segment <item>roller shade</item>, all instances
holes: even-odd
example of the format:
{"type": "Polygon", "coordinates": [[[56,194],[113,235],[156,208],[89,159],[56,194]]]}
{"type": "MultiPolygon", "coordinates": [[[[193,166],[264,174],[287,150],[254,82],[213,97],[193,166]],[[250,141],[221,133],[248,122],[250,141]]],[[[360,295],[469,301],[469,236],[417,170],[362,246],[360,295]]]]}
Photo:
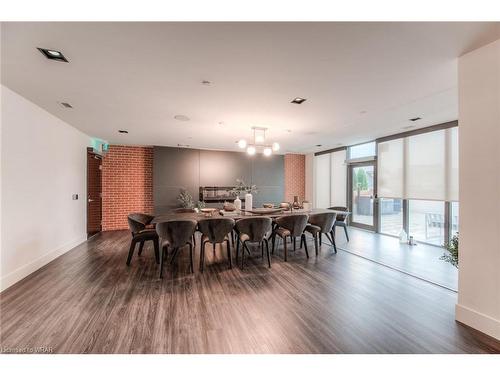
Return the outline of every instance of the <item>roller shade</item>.
{"type": "Polygon", "coordinates": [[[397,198],[447,201],[458,201],[458,127],[445,129],[378,143],[378,178],[377,193],[380,198],[397,198]]]}
{"type": "Polygon", "coordinates": [[[346,163],[347,151],[345,150],[335,152],[331,153],[331,185],[330,189],[331,193],[330,200],[330,207],[335,206],[346,206],[347,184],[347,168],[346,163]]]}
{"type": "Polygon", "coordinates": [[[330,161],[330,154],[324,154],[315,157],[315,166],[314,170],[315,184],[315,208],[328,208],[330,203],[330,174],[331,170],[330,161]]]}
{"type": "Polygon", "coordinates": [[[315,156],[314,161],[314,207],[319,208],[327,208],[333,206],[346,206],[347,173],[345,159],[346,161],[346,150],[341,150],[330,153],[315,156]]]}

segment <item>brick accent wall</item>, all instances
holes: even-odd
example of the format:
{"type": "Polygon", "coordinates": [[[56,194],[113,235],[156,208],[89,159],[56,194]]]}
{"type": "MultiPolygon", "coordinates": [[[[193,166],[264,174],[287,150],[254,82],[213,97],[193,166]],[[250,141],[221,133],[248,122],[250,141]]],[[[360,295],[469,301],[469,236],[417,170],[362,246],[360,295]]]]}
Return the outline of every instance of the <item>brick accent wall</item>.
{"type": "Polygon", "coordinates": [[[289,202],[293,202],[294,196],[298,196],[301,203],[305,198],[305,155],[299,154],[286,154],[284,158],[285,191],[285,201],[289,202]]]}
{"type": "Polygon", "coordinates": [[[153,147],[119,146],[111,145],[108,152],[103,159],[102,168],[102,217],[102,230],[105,231],[128,228],[127,219],[128,214],[134,212],[153,213],[153,185],[152,181],[153,165],[153,147]]]}

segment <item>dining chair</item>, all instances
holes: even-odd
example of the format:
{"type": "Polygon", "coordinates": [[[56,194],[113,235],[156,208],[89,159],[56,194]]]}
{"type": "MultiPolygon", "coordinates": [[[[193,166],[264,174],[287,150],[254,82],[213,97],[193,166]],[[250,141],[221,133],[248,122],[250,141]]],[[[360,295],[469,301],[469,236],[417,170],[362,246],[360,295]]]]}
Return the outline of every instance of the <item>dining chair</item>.
{"type": "MultiPolygon", "coordinates": [[[[346,237],[346,238],[349,243],[349,237],[347,227],[347,218],[349,214],[347,211],[348,211],[347,207],[339,206],[329,207],[330,210],[340,211],[344,211],[347,213],[343,214],[337,213],[336,219],[333,228],[333,232],[335,235],[335,229],[337,226],[345,228],[344,229],[344,230],[346,237]]],[[[321,244],[321,237],[320,239],[320,246],[321,244]]]]}
{"type": "Polygon", "coordinates": [[[168,253],[168,249],[172,250],[171,261],[171,264],[178,254],[180,249],[188,245],[190,252],[190,269],[192,274],[194,272],[192,236],[197,226],[197,221],[190,219],[178,219],[159,223],[156,226],[156,230],[162,242],[161,244],[160,261],[160,278],[163,278],[163,266],[164,260],[168,253]]]}
{"type": "MultiPolygon", "coordinates": [[[[309,215],[308,223],[306,226],[305,231],[311,233],[314,239],[315,249],[317,257],[318,253],[318,243],[322,235],[325,234],[330,241],[334,248],[334,252],[337,253],[337,250],[333,233],[333,226],[335,222],[337,214],[334,212],[327,212],[323,213],[318,213],[309,215]]],[[[305,241],[305,238],[302,239],[305,241]]]]}
{"type": "Polygon", "coordinates": [[[303,242],[306,255],[308,259],[309,257],[306,241],[305,243],[305,235],[304,231],[306,227],[308,219],[308,214],[292,214],[290,215],[282,216],[275,219],[276,226],[273,232],[272,237],[272,253],[274,254],[275,241],[277,236],[281,237],[283,241],[284,251],[284,257],[285,263],[287,260],[287,238],[293,239],[293,246],[294,252],[296,249],[296,238],[299,237],[301,238],[301,247],[303,242]]]}
{"type": "Polygon", "coordinates": [[[223,242],[226,242],[228,260],[229,262],[229,268],[232,268],[232,261],[230,241],[229,238],[232,234],[233,229],[235,225],[235,221],[233,219],[220,217],[221,218],[211,218],[203,219],[198,221],[198,230],[202,233],[200,255],[200,271],[203,272],[205,260],[205,247],[207,243],[212,243],[214,252],[215,252],[216,244],[220,244],[222,248],[223,242]]]}
{"type": "Polygon", "coordinates": [[[142,213],[132,213],[127,216],[128,225],[132,235],[131,243],[126,263],[129,266],[137,243],[140,243],[139,248],[138,255],[141,256],[145,241],[153,241],[156,263],[159,263],[159,241],[158,236],[154,228],[146,228],[154,218],[154,216],[142,213]]]}
{"type": "Polygon", "coordinates": [[[264,254],[264,244],[266,248],[268,267],[271,268],[271,263],[269,251],[269,245],[267,237],[268,233],[270,233],[272,229],[272,219],[268,217],[251,217],[247,218],[243,218],[236,221],[235,230],[237,234],[236,255],[236,261],[238,262],[240,243],[242,244],[242,251],[241,268],[244,268],[245,251],[251,254],[247,244],[250,243],[256,243],[260,244],[262,259],[264,254]]]}
{"type": "MultiPolygon", "coordinates": [[[[176,208],[171,211],[176,214],[187,213],[196,213],[196,210],[193,208],[188,208],[183,207],[179,208],[176,208]]],[[[192,241],[193,239],[193,245],[196,246],[196,230],[193,234],[192,241]]]]}

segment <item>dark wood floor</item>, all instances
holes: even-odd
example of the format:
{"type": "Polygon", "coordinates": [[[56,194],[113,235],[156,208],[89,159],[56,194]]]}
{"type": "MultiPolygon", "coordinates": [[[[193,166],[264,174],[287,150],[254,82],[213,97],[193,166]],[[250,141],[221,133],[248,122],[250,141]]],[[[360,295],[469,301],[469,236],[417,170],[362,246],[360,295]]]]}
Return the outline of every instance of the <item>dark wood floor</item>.
{"type": "Polygon", "coordinates": [[[456,293],[379,265],[343,251],[333,254],[330,247],[324,245],[320,256],[306,259],[303,251],[296,251],[285,264],[278,256],[273,257],[272,270],[266,267],[257,250],[245,270],[228,270],[224,252],[219,250],[215,259],[208,250],[205,274],[189,274],[187,251],[182,254],[177,265],[167,266],[165,279],[160,280],[150,245],[145,248],[142,258],[135,256],[129,268],[125,264],[130,237],[125,231],[103,233],[60,257],[0,295],[1,346],[5,348],[51,346],[55,353],[477,353],[500,352],[500,343],[454,321],[456,293]]]}

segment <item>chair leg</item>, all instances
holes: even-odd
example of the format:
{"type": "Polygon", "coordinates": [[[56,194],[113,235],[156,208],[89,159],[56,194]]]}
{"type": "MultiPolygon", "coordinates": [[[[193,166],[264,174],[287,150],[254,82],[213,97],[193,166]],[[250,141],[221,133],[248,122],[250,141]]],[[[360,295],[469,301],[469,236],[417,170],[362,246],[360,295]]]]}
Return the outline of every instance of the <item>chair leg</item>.
{"type": "Polygon", "coordinates": [[[348,234],[347,227],[345,224],[343,228],[344,228],[344,229],[347,241],[348,242],[349,242],[349,238],[348,234]]]}
{"type": "Polygon", "coordinates": [[[304,235],[301,236],[300,247],[298,248],[302,248],[303,244],[303,243],[305,240],[304,235]]]}
{"type": "Polygon", "coordinates": [[[331,231],[330,234],[331,238],[330,240],[334,248],[334,252],[337,253],[336,243],[335,241],[335,237],[333,233],[333,231],[331,231]]]}
{"type": "Polygon", "coordinates": [[[193,246],[190,242],[188,245],[189,245],[190,253],[190,269],[191,273],[194,273],[194,269],[193,254],[193,246]]]}
{"type": "Polygon", "coordinates": [[[269,244],[267,239],[264,239],[264,240],[266,247],[266,251],[268,263],[268,267],[271,268],[271,263],[269,249],[269,244]]]}
{"type": "Polygon", "coordinates": [[[296,237],[293,237],[293,250],[295,253],[296,249],[296,237]]]}
{"type": "Polygon", "coordinates": [[[176,249],[173,249],[171,257],[170,264],[172,264],[179,251],[179,248],[174,248],[176,249]]]}
{"type": "Polygon", "coordinates": [[[236,239],[236,264],[238,261],[239,257],[239,253],[240,241],[239,237],[237,238],[236,239]]]}
{"type": "Polygon", "coordinates": [[[200,252],[200,272],[202,272],[203,274],[204,266],[205,250],[205,246],[207,242],[208,241],[205,241],[201,243],[200,252]]]}
{"type": "Polygon", "coordinates": [[[286,237],[283,238],[284,250],[284,261],[287,262],[287,250],[286,237]]]}
{"type": "Polygon", "coordinates": [[[133,239],[132,239],[128,255],[126,263],[128,267],[129,266],[131,261],[136,244],[136,241],[133,239]]]}
{"type": "Polygon", "coordinates": [[[275,243],[276,239],[276,235],[277,234],[273,233],[272,238],[272,253],[274,256],[275,243]]]}
{"type": "Polygon", "coordinates": [[[164,259],[166,255],[166,247],[164,248],[162,248],[160,254],[160,279],[163,278],[163,271],[164,259]]]}
{"type": "Polygon", "coordinates": [[[321,248],[322,244],[322,234],[321,231],[318,235],[319,239],[319,245],[321,248]]]}
{"type": "Polygon", "coordinates": [[[217,244],[213,243],[213,254],[214,258],[216,254],[216,245],[217,244]]]}
{"type": "Polygon", "coordinates": [[[260,244],[261,252],[261,257],[263,260],[264,256],[264,247],[263,242],[262,240],[260,244]]]}
{"type": "Polygon", "coordinates": [[[196,237],[195,233],[193,233],[192,238],[192,242],[195,247],[196,245],[196,237]]]}
{"type": "Polygon", "coordinates": [[[138,256],[141,256],[142,254],[143,249],[145,241],[141,241],[139,247],[138,256]]]}
{"type": "Polygon", "coordinates": [[[315,236],[314,234],[314,241],[316,256],[318,256],[318,234],[317,232],[315,236]]]}
{"type": "Polygon", "coordinates": [[[231,246],[229,240],[226,240],[227,248],[227,253],[229,264],[229,269],[232,269],[232,263],[231,246]]]}
{"type": "Polygon", "coordinates": [[[246,241],[242,243],[242,257],[241,264],[241,268],[242,270],[244,266],[245,250],[247,250],[247,248],[246,241]]]}
{"type": "Polygon", "coordinates": [[[305,239],[305,235],[303,232],[302,236],[301,236],[304,243],[304,247],[306,254],[306,256],[309,260],[309,256],[307,246],[305,239]]]}
{"type": "Polygon", "coordinates": [[[157,238],[156,237],[153,241],[154,246],[155,260],[158,265],[160,263],[159,256],[159,239],[157,238]]]}

